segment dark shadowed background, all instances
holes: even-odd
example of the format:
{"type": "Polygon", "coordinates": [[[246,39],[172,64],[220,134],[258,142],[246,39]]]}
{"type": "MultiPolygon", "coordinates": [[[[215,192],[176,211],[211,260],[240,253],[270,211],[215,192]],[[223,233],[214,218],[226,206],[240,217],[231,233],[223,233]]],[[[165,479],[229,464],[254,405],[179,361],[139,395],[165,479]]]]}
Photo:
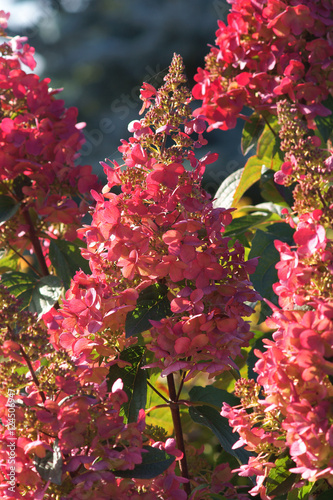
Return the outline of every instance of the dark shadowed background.
{"type": "MultiPolygon", "coordinates": [[[[98,161],[106,159],[120,159],[118,148],[121,138],[126,138],[130,135],[126,128],[129,122],[137,118],[141,105],[138,95],[143,80],[160,87],[174,52],[182,54],[190,87],[194,84],[193,78],[198,67],[204,65],[204,58],[209,50],[208,44],[214,44],[217,19],[226,19],[230,5],[222,0],[1,0],[0,8],[11,13],[8,30],[10,35],[28,36],[30,45],[36,47],[37,73],[42,77],[51,77],[51,87],[64,89],[59,98],[65,99],[66,107],[75,106],[79,109],[79,121],[86,122],[85,134],[87,141],[82,150],[81,163],[90,163],[103,180],[103,171],[98,161]]],[[[209,151],[220,153],[219,161],[211,166],[205,177],[205,188],[213,194],[224,179],[232,172],[243,166],[244,162],[240,149],[240,134],[243,123],[239,123],[237,129],[226,132],[216,131],[206,134],[209,144],[197,152],[202,155],[209,151]]]]}

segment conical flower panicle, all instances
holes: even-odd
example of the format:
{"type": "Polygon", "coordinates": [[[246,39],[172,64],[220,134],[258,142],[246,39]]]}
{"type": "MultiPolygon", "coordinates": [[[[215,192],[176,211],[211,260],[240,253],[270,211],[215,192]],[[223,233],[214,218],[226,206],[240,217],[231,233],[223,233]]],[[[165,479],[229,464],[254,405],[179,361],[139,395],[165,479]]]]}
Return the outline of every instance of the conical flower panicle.
{"type": "Polygon", "coordinates": [[[171,311],[168,317],[152,322],[147,347],[156,355],[152,366],[158,366],[164,375],[180,369],[189,371],[188,378],[201,369],[214,375],[236,365],[233,361],[250,339],[249,325],[243,318],[253,312],[247,303],[259,299],[248,280],[248,273],[254,271],[254,262],[244,262],[244,248],[237,242],[233,248],[229,248],[229,240],[223,237],[224,227],[232,221],[231,210],[214,209],[208,195],[200,186],[205,167],[218,157],[211,153],[197,161],[193,149],[199,145],[204,127],[201,118],[192,119],[189,108],[190,94],[184,84],[183,66],[180,56],[175,55],[163,87],[157,91],[150,85],[144,83],[141,93],[147,115],[129,125],[133,135],[119,147],[125,161],[123,165],[102,163],[109,181],[101,193],[93,192],[96,203],[91,226],[83,228],[80,233],[86,237],[87,249],[82,254],[90,261],[91,277],[79,272],[73,280],[62,310],[54,316],[61,330],[53,332],[53,339],[77,357],[78,362],[89,361],[96,354],[115,356],[118,349],[135,342],[134,338],[125,339],[125,322],[127,314],[135,308],[139,294],[149,286],[161,284],[166,288],[171,311]],[[121,185],[121,193],[116,195],[112,189],[121,185]]]}

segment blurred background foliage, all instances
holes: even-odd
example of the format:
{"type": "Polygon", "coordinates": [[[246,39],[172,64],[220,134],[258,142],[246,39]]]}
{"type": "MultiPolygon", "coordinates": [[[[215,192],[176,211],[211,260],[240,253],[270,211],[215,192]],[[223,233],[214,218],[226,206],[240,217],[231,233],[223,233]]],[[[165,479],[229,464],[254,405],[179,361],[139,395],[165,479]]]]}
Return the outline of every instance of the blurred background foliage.
{"type": "MultiPolygon", "coordinates": [[[[6,0],[1,0],[1,9],[11,13],[8,34],[27,36],[30,44],[36,48],[37,72],[41,77],[51,77],[51,87],[64,89],[59,98],[65,99],[66,107],[75,106],[79,109],[79,120],[87,123],[84,131],[87,141],[82,150],[81,164],[90,164],[103,180],[103,171],[98,162],[107,158],[120,160],[118,149],[120,138],[128,138],[127,124],[137,117],[142,104],[138,96],[142,82],[146,81],[157,87],[161,85],[174,52],[181,54],[184,60],[190,88],[194,83],[193,78],[199,66],[203,67],[209,44],[214,44],[218,18],[226,20],[230,5],[223,0],[6,0]]],[[[199,153],[200,157],[208,151],[219,152],[219,161],[212,165],[204,178],[205,187],[212,195],[229,174],[243,166],[245,162],[240,149],[240,139],[243,123],[239,123],[236,129],[228,132],[215,131],[205,135],[209,142],[199,153]]]]}

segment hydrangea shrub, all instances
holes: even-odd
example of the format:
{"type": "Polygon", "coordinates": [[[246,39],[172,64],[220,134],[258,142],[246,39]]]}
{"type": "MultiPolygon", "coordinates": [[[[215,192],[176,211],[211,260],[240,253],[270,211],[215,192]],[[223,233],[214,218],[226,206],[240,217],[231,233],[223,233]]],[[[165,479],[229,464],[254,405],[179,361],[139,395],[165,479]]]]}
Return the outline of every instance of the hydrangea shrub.
{"type": "Polygon", "coordinates": [[[233,0],[226,24],[219,20],[216,45],[210,49],[192,92],[187,87],[182,57],[175,54],[160,90],[145,82],[141,89],[142,115],[128,125],[130,137],[120,143],[121,162],[101,161],[107,182],[103,188],[89,166],[77,165],[83,137],[75,108],[67,109],[46,80],[22,70],[21,63],[34,70],[34,50],[21,37],[9,38],[5,32],[8,15],[0,11],[1,43],[0,196],[0,337],[1,408],[0,413],[0,486],[2,498],[61,499],[230,499],[327,500],[332,490],[332,337],[333,333],[332,266],[332,6],[330,1],[233,0]],[[242,169],[225,180],[215,201],[201,188],[205,168],[217,160],[216,153],[198,154],[200,147],[207,144],[206,130],[234,128],[238,117],[245,120],[242,142],[243,152],[256,151],[242,169]],[[250,186],[258,181],[265,203],[235,211],[234,206],[250,186]],[[150,423],[157,408],[169,412],[172,430],[150,423]],[[201,440],[190,441],[193,424],[200,425],[201,440]],[[214,438],[219,452],[208,456],[205,449],[214,438]],[[89,210],[92,222],[83,224],[82,217],[89,210]],[[191,99],[202,101],[192,114],[191,99]],[[254,306],[259,324],[254,323],[254,306]]]}

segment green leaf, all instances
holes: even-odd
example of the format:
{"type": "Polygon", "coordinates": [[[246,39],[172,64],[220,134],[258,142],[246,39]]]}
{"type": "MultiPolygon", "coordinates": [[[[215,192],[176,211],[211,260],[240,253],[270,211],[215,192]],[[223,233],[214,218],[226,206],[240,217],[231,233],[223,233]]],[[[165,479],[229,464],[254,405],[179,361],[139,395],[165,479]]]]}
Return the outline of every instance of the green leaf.
{"type": "Polygon", "coordinates": [[[215,199],[213,203],[214,207],[232,208],[233,204],[234,195],[240,182],[244,169],[245,168],[241,168],[229,175],[222,183],[219,187],[215,195],[215,199]]]}
{"type": "Polygon", "coordinates": [[[235,406],[239,404],[239,399],[226,391],[217,388],[213,386],[197,387],[192,388],[189,392],[191,402],[196,403],[202,403],[202,405],[190,406],[189,413],[194,422],[201,424],[211,429],[218,439],[221,445],[225,451],[235,457],[242,464],[248,463],[249,458],[251,454],[243,448],[232,449],[233,445],[238,441],[239,435],[233,432],[231,427],[229,426],[228,419],[220,415],[223,401],[231,405],[229,406],[235,406]]]}
{"type": "Polygon", "coordinates": [[[142,453],[142,463],[135,466],[133,470],[129,470],[113,471],[116,476],[124,478],[151,479],[163,473],[174,461],[175,457],[169,455],[163,450],[149,446],[142,446],[147,451],[144,453],[142,453]]]}
{"type": "Polygon", "coordinates": [[[15,201],[12,197],[4,195],[0,195],[0,226],[5,222],[14,216],[18,210],[20,206],[20,203],[16,203],[15,201]]]}
{"type": "Polygon", "coordinates": [[[267,492],[269,495],[278,496],[287,494],[291,490],[294,485],[299,479],[299,475],[289,472],[289,469],[295,466],[295,463],[291,460],[289,456],[284,456],[286,457],[278,458],[275,462],[275,467],[270,470],[267,480],[267,492]]]}
{"type": "MultiPolygon", "coordinates": [[[[156,393],[154,388],[162,394],[168,394],[167,389],[167,382],[165,378],[160,377],[160,369],[156,368],[149,368],[147,371],[147,375],[149,379],[149,385],[147,385],[147,397],[146,408],[152,408],[164,403],[159,394],[156,393]]],[[[149,412],[146,416],[146,424],[160,427],[165,430],[168,435],[173,434],[174,428],[171,411],[170,411],[165,407],[161,407],[149,412]]],[[[153,353],[147,350],[146,355],[146,363],[149,364],[155,359],[153,353]]]]}
{"type": "Polygon", "coordinates": [[[230,206],[235,206],[247,190],[260,179],[263,162],[256,156],[252,156],[246,163],[244,169],[242,169],[242,174],[237,187],[234,193],[232,202],[230,206]]]}
{"type": "MultiPolygon", "coordinates": [[[[280,141],[278,133],[279,127],[277,122],[277,118],[272,115],[267,115],[266,120],[266,124],[258,140],[256,155],[249,158],[243,170],[239,184],[234,194],[232,205],[236,205],[247,190],[260,179],[263,167],[276,171],[278,171],[284,158],[280,148],[280,141]]],[[[258,127],[258,136],[259,134],[259,119],[255,117],[253,127],[258,127]]],[[[250,139],[248,138],[248,143],[250,146],[250,139]]],[[[255,136],[255,141],[257,141],[257,136],[255,136]]]]}
{"type": "Polygon", "coordinates": [[[268,219],[269,215],[265,214],[250,214],[233,219],[230,225],[227,226],[223,236],[236,236],[254,227],[260,223],[268,219]]]}
{"type": "MultiPolygon", "coordinates": [[[[293,237],[294,230],[287,224],[283,222],[271,225],[266,232],[258,229],[252,241],[252,245],[249,255],[249,259],[256,257],[260,257],[255,271],[251,276],[251,280],[254,287],[262,297],[267,299],[278,306],[278,299],[271,286],[278,281],[277,272],[275,266],[279,259],[279,254],[274,245],[274,240],[279,240],[293,245],[293,237]]],[[[261,322],[270,314],[270,308],[262,301],[262,305],[261,322]]]]}
{"type": "Polygon", "coordinates": [[[147,371],[142,369],[145,362],[145,347],[136,345],[121,352],[120,357],[121,360],[131,363],[131,366],[126,366],[121,368],[117,365],[111,366],[107,378],[108,391],[111,391],[112,386],[115,381],[120,378],[122,379],[124,385],[123,389],[126,393],[128,397],[128,401],[123,406],[122,414],[124,414],[128,422],[136,422],[140,409],[145,408],[147,396],[147,371]]]}
{"type": "Polygon", "coordinates": [[[49,257],[57,275],[63,282],[65,288],[68,289],[72,278],[79,269],[82,269],[85,273],[90,274],[89,262],[81,256],[81,247],[74,242],[57,239],[50,239],[49,257]]]}
{"type": "Polygon", "coordinates": [[[58,438],[56,438],[53,445],[53,452],[49,450],[46,451],[46,456],[41,458],[35,455],[34,464],[39,474],[44,481],[49,481],[54,484],[61,485],[62,483],[62,465],[63,465],[60,447],[59,448],[58,442],[58,438]]]}
{"type": "Polygon", "coordinates": [[[37,277],[31,272],[25,273],[14,271],[5,273],[1,277],[1,284],[7,287],[10,293],[16,296],[20,300],[22,301],[21,310],[27,309],[30,303],[33,291],[36,285],[37,281],[37,277]]]}
{"type": "Polygon", "coordinates": [[[16,270],[19,257],[16,253],[11,250],[1,250],[0,261],[0,274],[12,270],[16,270]]]}
{"type": "Polygon", "coordinates": [[[139,295],[135,309],[127,314],[125,325],[126,338],[139,334],[151,328],[150,320],[158,321],[171,315],[170,302],[167,296],[168,292],[168,288],[165,284],[156,283],[145,288],[139,295]]]}
{"type": "MultiPolygon", "coordinates": [[[[319,498],[319,496],[317,496],[317,491],[321,489],[320,484],[321,483],[317,481],[316,483],[307,483],[293,491],[296,491],[297,497],[296,495],[297,500],[309,500],[310,496],[310,492],[311,493],[313,498],[319,498]]],[[[325,486],[328,484],[323,479],[325,486]]],[[[331,495],[332,495],[332,490],[330,491],[331,495]]],[[[290,500],[289,497],[289,493],[288,496],[288,500],[290,500]]]]}
{"type": "Polygon", "coordinates": [[[234,218],[231,223],[231,224],[227,226],[223,236],[232,238],[240,240],[241,236],[250,231],[254,232],[258,226],[263,224],[271,220],[279,220],[280,218],[276,212],[272,212],[263,207],[259,206],[250,206],[248,207],[242,207],[242,211],[248,211],[249,213],[243,216],[234,218]]]}
{"type": "Polygon", "coordinates": [[[270,169],[263,169],[262,174],[260,180],[260,189],[261,195],[263,199],[285,207],[291,207],[293,203],[293,198],[292,193],[295,186],[291,186],[287,187],[281,185],[277,185],[274,181],[274,176],[275,172],[270,169]]]}
{"type": "Polygon", "coordinates": [[[318,116],[314,118],[319,131],[325,143],[328,141],[333,134],[333,98],[330,94],[329,96],[326,100],[322,102],[323,105],[330,110],[332,114],[329,115],[325,117],[318,116]]]}
{"type": "Polygon", "coordinates": [[[268,123],[265,128],[258,141],[257,150],[256,154],[258,158],[267,168],[275,171],[279,170],[280,166],[284,159],[284,155],[281,149],[280,139],[278,134],[279,130],[278,120],[276,116],[270,115],[271,116],[267,119],[268,123]]]}
{"type": "MultiPolygon", "coordinates": [[[[254,206],[255,207],[257,211],[268,212],[270,215],[270,220],[281,221],[283,221],[282,220],[281,216],[283,207],[275,203],[266,201],[267,202],[260,203],[254,206]]],[[[243,206],[242,209],[243,211],[243,206]]]]}
{"type": "Polygon", "coordinates": [[[265,121],[261,115],[255,112],[251,116],[249,120],[245,124],[243,130],[241,142],[241,149],[244,156],[248,154],[251,149],[257,144],[259,138],[263,131],[265,127],[265,121]]]}
{"type": "Polygon", "coordinates": [[[259,358],[255,355],[254,350],[258,350],[262,352],[263,350],[263,339],[272,339],[273,332],[268,332],[258,331],[250,342],[251,348],[247,358],[248,378],[251,379],[257,380],[258,373],[254,372],[254,367],[259,358]]]}
{"type": "Polygon", "coordinates": [[[11,272],[5,273],[1,276],[1,284],[7,287],[11,294],[15,295],[18,299],[22,301],[21,310],[25,310],[27,309],[32,312],[37,312],[39,317],[50,309],[58,299],[60,295],[62,287],[59,278],[51,275],[44,277],[38,280],[36,276],[31,272],[24,273],[15,271],[11,272]]]}
{"type": "Polygon", "coordinates": [[[56,303],[60,296],[62,288],[61,280],[56,276],[50,275],[41,278],[35,285],[32,292],[31,300],[29,306],[30,312],[37,313],[39,318],[45,313],[50,310],[52,306],[56,303]]]}
{"type": "Polygon", "coordinates": [[[333,496],[333,489],[330,489],[320,494],[320,495],[316,497],[316,500],[332,500],[333,496]]]}

